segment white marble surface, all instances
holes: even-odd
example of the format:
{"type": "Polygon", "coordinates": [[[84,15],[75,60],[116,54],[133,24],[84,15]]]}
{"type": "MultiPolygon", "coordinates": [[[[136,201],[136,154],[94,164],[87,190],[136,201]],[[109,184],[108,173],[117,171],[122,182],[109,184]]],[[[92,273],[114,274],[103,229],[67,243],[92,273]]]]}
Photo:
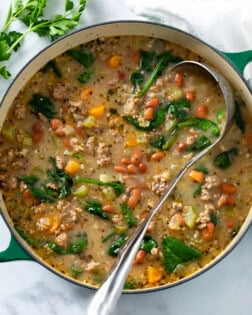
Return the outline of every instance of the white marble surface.
{"type": "MultiPolygon", "coordinates": [[[[159,315],[163,314],[176,315],[219,315],[246,315],[252,313],[252,228],[250,228],[244,238],[237,246],[224,260],[207,272],[187,283],[167,290],[147,294],[131,295],[123,295],[119,301],[116,314],[125,315],[131,314],[146,315],[159,315]]],[[[20,261],[5,263],[0,263],[0,315],[85,315],[87,305],[94,293],[92,290],[79,287],[58,277],[35,262],[20,261]]],[[[181,23],[174,12],[169,16],[169,5],[172,1],[166,0],[166,10],[152,11],[152,17],[136,5],[138,0],[133,1],[129,0],[88,0],[87,8],[82,19],[84,25],[89,25],[105,21],[123,19],[156,19],[162,22],[168,22],[175,26],[181,27],[190,25],[190,31],[219,48],[227,51],[252,49],[251,39],[245,40],[246,34],[237,34],[233,31],[233,36],[225,36],[220,28],[215,37],[206,27],[199,32],[197,26],[190,22],[190,16],[185,24],[181,23]]],[[[15,75],[22,66],[35,54],[49,42],[44,39],[39,39],[35,36],[28,37],[21,52],[11,60],[10,65],[11,72],[15,75]]],[[[4,249],[9,243],[9,232],[0,217],[0,250],[4,249]]],[[[0,0],[0,26],[2,23],[10,0],[0,0]]],[[[234,10],[230,13],[234,17],[229,27],[237,29],[235,23],[240,24],[240,11],[234,10]]],[[[6,90],[11,81],[0,80],[0,96],[6,90]]],[[[252,10],[247,9],[245,22],[252,20],[252,10]]],[[[209,1],[203,0],[198,4],[204,12],[209,1]]],[[[242,6],[243,2],[248,4],[248,1],[232,1],[242,6]]],[[[54,2],[54,9],[58,6],[59,0],[54,2]]],[[[223,4],[228,2],[224,0],[217,2],[223,4]]],[[[176,0],[177,5],[181,0],[176,0]]],[[[228,32],[226,27],[224,33],[228,32]]],[[[190,6],[185,10],[190,10],[190,6]]],[[[163,0],[159,0],[161,4],[163,0]]]]}

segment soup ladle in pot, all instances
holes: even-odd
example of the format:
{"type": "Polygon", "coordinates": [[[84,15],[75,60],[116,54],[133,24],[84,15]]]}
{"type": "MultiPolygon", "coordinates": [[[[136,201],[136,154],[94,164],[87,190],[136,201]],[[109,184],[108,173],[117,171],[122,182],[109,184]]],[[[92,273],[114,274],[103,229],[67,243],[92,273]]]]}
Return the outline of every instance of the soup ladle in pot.
{"type": "Polygon", "coordinates": [[[235,104],[233,92],[227,80],[214,69],[208,65],[195,61],[182,61],[171,67],[171,70],[183,67],[188,65],[202,68],[212,76],[218,84],[223,94],[226,108],[226,120],[218,138],[209,146],[193,156],[171,181],[163,194],[148,214],[146,218],[139,224],[133,234],[131,235],[122,249],[117,260],[111,270],[107,278],[95,294],[88,307],[87,315],[107,315],[111,314],[115,307],[119,298],[125,282],[125,279],[132,265],[133,261],[140,246],[141,242],[152,219],[162,205],[173,190],[178,182],[189,168],[197,161],[219,143],[227,133],[233,123],[235,104]]]}

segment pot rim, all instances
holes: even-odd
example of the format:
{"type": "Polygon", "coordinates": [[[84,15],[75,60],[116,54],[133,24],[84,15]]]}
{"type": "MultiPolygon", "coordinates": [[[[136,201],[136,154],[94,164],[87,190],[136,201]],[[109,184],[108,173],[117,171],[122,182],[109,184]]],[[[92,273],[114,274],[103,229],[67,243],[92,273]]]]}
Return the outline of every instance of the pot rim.
{"type": "MultiPolygon", "coordinates": [[[[29,65],[33,63],[48,51],[51,50],[61,42],[67,41],[67,39],[83,32],[87,32],[94,29],[94,30],[98,27],[118,25],[139,24],[161,28],[173,31],[182,34],[186,37],[209,49],[230,66],[236,75],[237,75],[251,95],[252,95],[247,82],[242,75],[236,68],[234,64],[224,55],[220,51],[204,41],[195,36],[175,27],[156,22],[137,20],[116,20],[114,21],[104,22],[91,25],[81,28],[63,36],[45,47],[37,53],[20,69],[11,82],[3,96],[0,106],[0,114],[2,110],[2,107],[13,87],[25,71],[29,65]]],[[[222,252],[202,268],[190,275],[173,283],[167,283],[161,286],[157,287],[128,290],[123,290],[123,293],[137,293],[137,294],[153,292],[173,287],[188,281],[200,275],[208,270],[228,255],[245,235],[252,222],[252,208],[250,208],[249,212],[241,228],[238,233],[222,252]]],[[[97,289],[97,287],[79,281],[61,273],[55,269],[39,257],[33,250],[16,231],[3,202],[1,191],[0,193],[0,205],[2,204],[0,212],[7,226],[18,243],[22,248],[32,256],[34,260],[62,278],[78,285],[90,289],[97,289]]],[[[22,88],[32,76],[32,75],[22,84],[22,88]]],[[[153,34],[141,35],[146,36],[154,37],[153,34]]],[[[213,57],[206,58],[210,63],[213,57]]],[[[11,104],[9,104],[7,109],[6,114],[11,104]]],[[[94,39],[91,39],[83,42],[88,42],[94,39]]],[[[184,48],[183,44],[177,44],[184,48]]],[[[95,38],[99,38],[98,33],[95,38]]],[[[116,35],[107,35],[111,37],[116,35]]],[[[198,55],[197,51],[193,51],[198,55]]],[[[47,58],[45,63],[49,61],[47,58]]],[[[126,36],[125,34],[120,36],[126,36]]],[[[16,93],[14,98],[16,97],[17,93],[16,93]]],[[[65,46],[65,51],[67,50],[65,46]]]]}

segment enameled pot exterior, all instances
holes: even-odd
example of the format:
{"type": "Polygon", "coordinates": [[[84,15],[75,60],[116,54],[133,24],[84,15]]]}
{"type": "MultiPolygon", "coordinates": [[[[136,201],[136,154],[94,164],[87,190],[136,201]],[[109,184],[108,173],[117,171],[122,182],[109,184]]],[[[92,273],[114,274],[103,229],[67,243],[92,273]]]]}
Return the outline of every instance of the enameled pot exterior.
{"type": "MultiPolygon", "coordinates": [[[[100,37],[110,36],[136,35],[153,37],[163,39],[191,50],[205,59],[225,76],[247,105],[249,111],[252,116],[252,95],[245,81],[235,67],[229,60],[235,60],[237,64],[237,68],[242,72],[247,63],[252,60],[252,51],[248,51],[243,53],[229,54],[231,53],[223,54],[196,38],[182,31],[163,25],[146,22],[128,21],[121,21],[102,24],[100,24],[77,31],[60,39],[45,49],[32,59],[21,71],[10,86],[2,101],[0,111],[0,130],[11,105],[18,93],[35,73],[49,61],[69,49],[96,39],[100,37]]],[[[4,261],[20,259],[34,259],[55,273],[79,285],[89,286],[62,274],[56,271],[49,265],[40,259],[36,254],[16,232],[0,194],[0,211],[14,238],[12,238],[8,249],[0,254],[0,262],[4,261]]],[[[215,264],[228,254],[240,240],[252,222],[252,208],[245,221],[236,237],[232,240],[225,250],[210,263],[197,272],[183,279],[171,284],[167,284],[161,287],[156,288],[126,291],[124,292],[147,292],[170,287],[184,282],[200,274],[215,264]]]]}

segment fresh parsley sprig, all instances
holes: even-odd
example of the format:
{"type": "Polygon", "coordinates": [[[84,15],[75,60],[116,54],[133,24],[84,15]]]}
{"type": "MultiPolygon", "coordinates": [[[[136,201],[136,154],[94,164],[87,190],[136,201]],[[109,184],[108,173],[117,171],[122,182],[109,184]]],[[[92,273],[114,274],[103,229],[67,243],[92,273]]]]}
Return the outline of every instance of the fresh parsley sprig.
{"type": "Polygon", "coordinates": [[[9,60],[13,51],[17,51],[20,47],[20,44],[26,35],[32,32],[36,33],[40,36],[48,36],[52,41],[67,33],[70,30],[76,27],[80,22],[80,17],[86,6],[86,0],[79,0],[77,5],[73,0],[65,0],[65,6],[63,14],[56,14],[50,19],[44,19],[44,10],[50,1],[44,0],[13,0],[10,5],[6,20],[0,33],[0,75],[7,79],[11,76],[11,74],[3,63],[4,61],[9,60]],[[23,22],[28,28],[22,33],[15,31],[8,31],[12,23],[17,20],[23,22]]]}

